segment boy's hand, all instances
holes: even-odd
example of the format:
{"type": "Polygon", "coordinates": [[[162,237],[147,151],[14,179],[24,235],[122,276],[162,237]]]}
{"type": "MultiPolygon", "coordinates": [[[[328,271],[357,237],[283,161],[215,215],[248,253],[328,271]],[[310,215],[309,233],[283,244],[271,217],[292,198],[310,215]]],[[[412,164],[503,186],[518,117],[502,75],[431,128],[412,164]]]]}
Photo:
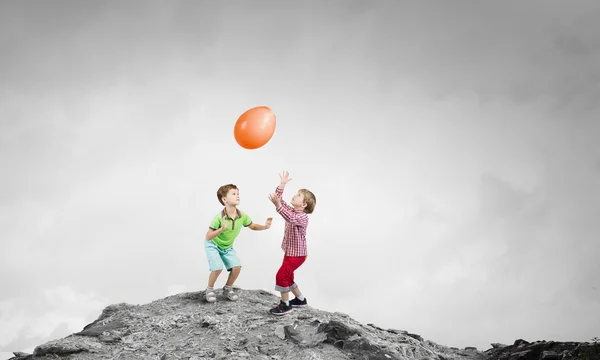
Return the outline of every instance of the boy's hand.
{"type": "Polygon", "coordinates": [[[265,229],[269,229],[271,227],[272,221],[272,217],[268,217],[270,218],[267,218],[265,225],[265,229]]]}
{"type": "Polygon", "coordinates": [[[221,232],[225,230],[228,225],[227,220],[226,222],[226,217],[223,217],[222,220],[222,227],[220,229],[221,232]]]}
{"type": "Polygon", "coordinates": [[[273,193],[268,196],[269,199],[275,206],[277,208],[279,207],[281,203],[280,198],[275,194],[273,193]]]}
{"type": "Polygon", "coordinates": [[[280,176],[281,186],[284,187],[288,182],[292,180],[293,179],[289,178],[289,173],[288,171],[284,171],[280,176]]]}

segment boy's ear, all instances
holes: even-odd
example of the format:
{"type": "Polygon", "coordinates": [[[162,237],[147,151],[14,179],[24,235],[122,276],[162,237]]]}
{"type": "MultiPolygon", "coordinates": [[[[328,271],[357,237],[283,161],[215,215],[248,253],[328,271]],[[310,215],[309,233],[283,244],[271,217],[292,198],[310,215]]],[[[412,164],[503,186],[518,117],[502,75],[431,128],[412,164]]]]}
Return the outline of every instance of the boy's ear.
{"type": "Polygon", "coordinates": [[[308,207],[307,206],[307,204],[305,201],[302,206],[304,208],[308,207]]]}

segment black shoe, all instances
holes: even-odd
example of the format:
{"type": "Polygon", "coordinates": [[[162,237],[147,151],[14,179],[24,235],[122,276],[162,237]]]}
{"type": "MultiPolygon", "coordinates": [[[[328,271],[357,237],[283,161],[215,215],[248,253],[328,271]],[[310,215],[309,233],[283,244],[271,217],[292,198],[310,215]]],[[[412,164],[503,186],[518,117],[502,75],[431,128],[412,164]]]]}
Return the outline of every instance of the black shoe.
{"type": "Polygon", "coordinates": [[[270,309],[270,313],[274,315],[283,315],[287,313],[292,311],[293,309],[291,305],[286,305],[283,301],[279,301],[281,302],[274,308],[270,309]]]}
{"type": "Polygon", "coordinates": [[[293,298],[295,299],[290,300],[290,306],[295,307],[306,307],[307,305],[307,300],[306,298],[303,300],[302,301],[297,298],[293,298]]]}

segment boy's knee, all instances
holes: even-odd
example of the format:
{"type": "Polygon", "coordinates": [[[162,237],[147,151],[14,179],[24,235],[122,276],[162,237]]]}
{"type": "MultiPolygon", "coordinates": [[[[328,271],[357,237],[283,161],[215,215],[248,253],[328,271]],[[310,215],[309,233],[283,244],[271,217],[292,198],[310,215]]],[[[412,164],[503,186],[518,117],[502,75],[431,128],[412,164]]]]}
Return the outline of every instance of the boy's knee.
{"type": "Polygon", "coordinates": [[[289,279],[289,275],[284,272],[278,272],[276,275],[276,281],[279,282],[284,282],[289,279]]]}
{"type": "Polygon", "coordinates": [[[216,270],[210,271],[214,274],[220,274],[222,271],[222,269],[218,269],[220,270],[216,270]]]}
{"type": "Polygon", "coordinates": [[[280,267],[277,273],[277,276],[290,276],[293,272],[289,267],[285,267],[284,266],[280,267]]]}
{"type": "Polygon", "coordinates": [[[237,272],[241,271],[241,266],[235,266],[231,268],[232,273],[233,272],[237,272]]]}

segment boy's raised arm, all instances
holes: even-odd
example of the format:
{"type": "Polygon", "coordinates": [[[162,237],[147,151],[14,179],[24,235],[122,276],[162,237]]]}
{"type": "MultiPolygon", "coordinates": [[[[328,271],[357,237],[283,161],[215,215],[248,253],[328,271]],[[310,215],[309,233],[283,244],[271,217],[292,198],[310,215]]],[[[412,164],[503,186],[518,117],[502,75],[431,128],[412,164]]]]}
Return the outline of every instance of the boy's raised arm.
{"type": "Polygon", "coordinates": [[[285,170],[280,176],[280,183],[277,187],[275,191],[275,195],[279,198],[284,205],[287,205],[283,199],[282,198],[282,197],[286,184],[293,179],[289,178],[289,173],[285,170]]]}
{"type": "Polygon", "coordinates": [[[306,227],[308,222],[308,217],[306,213],[302,212],[295,211],[292,207],[286,204],[281,203],[279,207],[276,207],[276,211],[288,222],[292,223],[294,225],[299,226],[306,227]]]}
{"type": "Polygon", "coordinates": [[[293,225],[306,227],[308,222],[308,217],[306,213],[302,212],[297,212],[293,207],[289,205],[282,199],[282,195],[285,187],[288,182],[292,180],[289,176],[289,172],[285,171],[280,175],[281,182],[276,189],[274,194],[269,195],[269,199],[275,206],[278,213],[288,222],[292,223],[293,225]]]}

